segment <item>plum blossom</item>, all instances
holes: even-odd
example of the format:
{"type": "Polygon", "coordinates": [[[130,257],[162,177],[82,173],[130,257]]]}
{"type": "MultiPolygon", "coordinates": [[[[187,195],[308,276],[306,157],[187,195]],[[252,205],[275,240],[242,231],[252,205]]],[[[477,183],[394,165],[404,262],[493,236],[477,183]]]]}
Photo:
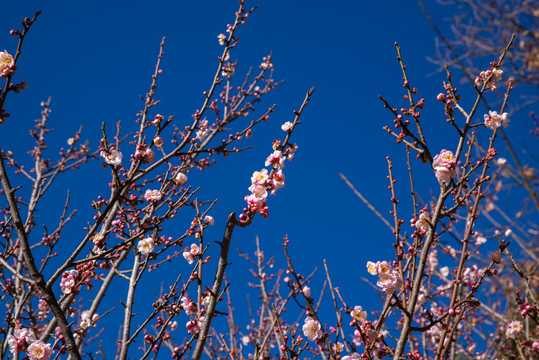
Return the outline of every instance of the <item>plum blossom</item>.
{"type": "Polygon", "coordinates": [[[352,354],[342,357],[342,360],[357,360],[361,359],[361,357],[357,352],[353,352],[352,354]]]}
{"type": "Polygon", "coordinates": [[[13,57],[6,51],[8,50],[4,50],[4,52],[0,52],[0,78],[5,78],[14,73],[13,69],[15,65],[15,63],[13,57]]]}
{"type": "Polygon", "coordinates": [[[76,286],[76,281],[79,274],[78,270],[72,269],[74,270],[69,270],[64,272],[62,275],[61,284],[60,282],[61,289],[64,294],[71,294],[74,289],[76,289],[75,284],[76,286]]]}
{"type": "Polygon", "coordinates": [[[284,165],[284,158],[282,152],[278,150],[275,150],[271,155],[270,154],[266,160],[265,165],[266,166],[272,166],[275,168],[283,169],[284,165]]]}
{"type": "Polygon", "coordinates": [[[263,169],[260,171],[255,171],[252,176],[251,179],[252,185],[256,185],[265,186],[266,182],[269,178],[267,169],[263,169]]]}
{"type": "Polygon", "coordinates": [[[262,70],[273,69],[273,64],[271,62],[271,57],[268,56],[263,58],[263,62],[261,63],[260,67],[262,70]]]}
{"type": "Polygon", "coordinates": [[[265,205],[267,196],[267,191],[265,187],[258,185],[252,185],[248,188],[251,191],[251,195],[245,196],[245,200],[248,204],[251,211],[256,212],[260,211],[265,205]]]}
{"type": "Polygon", "coordinates": [[[138,251],[144,255],[146,255],[146,256],[151,253],[154,249],[154,240],[150,237],[148,237],[144,239],[139,241],[137,247],[138,251]]]}
{"type": "Polygon", "coordinates": [[[200,122],[199,126],[199,130],[197,130],[196,135],[196,139],[200,141],[201,142],[203,142],[209,134],[208,127],[208,121],[206,120],[204,120],[200,122]]]}
{"type": "Polygon", "coordinates": [[[137,147],[134,157],[135,159],[145,161],[143,162],[149,163],[153,162],[155,160],[155,156],[153,150],[149,149],[146,144],[139,144],[137,147]]]}
{"type": "Polygon", "coordinates": [[[94,314],[90,319],[89,315],[90,311],[86,310],[81,313],[81,321],[79,325],[81,329],[86,329],[91,326],[95,326],[95,321],[99,318],[99,314],[94,314]]]}
{"type": "Polygon", "coordinates": [[[123,157],[123,155],[120,151],[116,150],[112,150],[109,152],[101,151],[100,155],[104,160],[107,164],[111,165],[116,166],[120,165],[123,157]]]}
{"type": "Polygon", "coordinates": [[[198,245],[192,243],[189,251],[184,251],[182,255],[189,264],[191,264],[193,263],[196,256],[200,253],[200,249],[198,245]]]}
{"type": "Polygon", "coordinates": [[[195,320],[191,320],[186,323],[186,328],[188,329],[188,333],[192,335],[197,334],[199,333],[202,326],[202,322],[201,320],[204,320],[204,317],[201,317],[200,320],[195,320]]]}
{"type": "Polygon", "coordinates": [[[415,228],[416,228],[416,232],[420,235],[424,235],[427,233],[429,226],[430,216],[428,211],[424,210],[422,210],[417,220],[412,218],[411,222],[412,222],[411,226],[415,228]]]}
{"type": "Polygon", "coordinates": [[[302,330],[305,336],[311,341],[317,340],[317,339],[321,338],[323,334],[322,332],[320,323],[316,320],[310,317],[307,317],[304,324],[302,328],[302,330]]]}
{"type": "Polygon", "coordinates": [[[208,215],[206,217],[205,215],[204,222],[207,224],[211,226],[212,225],[214,225],[215,221],[213,217],[208,215]]]}
{"type": "Polygon", "coordinates": [[[489,114],[485,114],[484,117],[484,123],[485,127],[490,128],[488,129],[494,130],[498,128],[503,125],[505,127],[507,127],[509,122],[508,115],[507,113],[498,114],[496,111],[489,111],[489,114]]]}
{"type": "Polygon", "coordinates": [[[305,285],[302,289],[302,293],[307,297],[310,297],[311,295],[311,291],[310,287],[306,286],[305,285]]]}
{"type": "Polygon", "coordinates": [[[477,86],[481,86],[485,81],[486,83],[486,87],[491,89],[492,91],[496,91],[497,87],[496,89],[495,80],[499,82],[502,78],[503,74],[503,70],[496,68],[492,68],[494,69],[483,71],[482,70],[477,78],[476,76],[475,83],[477,86]]]}
{"type": "Polygon", "coordinates": [[[221,33],[217,36],[219,44],[220,45],[224,45],[227,37],[226,36],[226,35],[221,33]]]}
{"type": "Polygon", "coordinates": [[[181,298],[181,305],[187,315],[190,315],[196,312],[196,306],[194,302],[189,299],[188,294],[184,294],[186,295],[181,298]]]}
{"type": "Polygon", "coordinates": [[[390,267],[387,261],[384,261],[375,263],[368,261],[367,266],[368,272],[372,275],[378,275],[379,279],[376,285],[383,289],[384,293],[391,294],[397,290],[401,287],[403,283],[399,273],[397,270],[390,268],[390,267]]]}
{"type": "Polygon", "coordinates": [[[511,339],[515,339],[520,333],[522,330],[522,323],[519,321],[515,320],[510,322],[507,326],[506,331],[506,337],[511,339]]]}
{"type": "Polygon", "coordinates": [[[284,123],[281,127],[282,130],[286,132],[290,131],[292,129],[293,123],[289,121],[288,121],[284,123]]]}
{"type": "Polygon", "coordinates": [[[35,340],[34,336],[29,329],[24,328],[20,329],[16,328],[13,332],[13,335],[8,335],[7,339],[8,345],[12,354],[21,352],[23,347],[31,343],[35,340]]]}
{"type": "Polygon", "coordinates": [[[367,315],[366,311],[363,310],[361,306],[355,306],[351,313],[352,318],[360,322],[366,321],[365,320],[367,316],[367,315]]]}
{"type": "Polygon", "coordinates": [[[176,185],[185,185],[187,181],[187,177],[184,173],[180,172],[178,172],[174,179],[176,185]]]}
{"type": "Polygon", "coordinates": [[[53,352],[53,349],[51,349],[51,345],[45,343],[40,340],[36,340],[28,347],[26,351],[30,359],[31,360],[48,360],[51,356],[53,352]]]}
{"type": "Polygon", "coordinates": [[[456,167],[456,159],[452,152],[447,150],[443,149],[440,153],[434,157],[432,166],[436,172],[436,176],[439,182],[448,184],[451,178],[455,178],[457,176],[456,167]]]}
{"type": "Polygon", "coordinates": [[[284,180],[285,182],[285,177],[281,170],[280,170],[276,172],[275,172],[273,176],[272,183],[272,187],[271,194],[274,195],[277,190],[285,186],[284,180]]]}
{"type": "Polygon", "coordinates": [[[153,190],[147,189],[144,195],[144,199],[149,202],[153,202],[158,201],[162,198],[162,193],[158,190],[153,190]]]}

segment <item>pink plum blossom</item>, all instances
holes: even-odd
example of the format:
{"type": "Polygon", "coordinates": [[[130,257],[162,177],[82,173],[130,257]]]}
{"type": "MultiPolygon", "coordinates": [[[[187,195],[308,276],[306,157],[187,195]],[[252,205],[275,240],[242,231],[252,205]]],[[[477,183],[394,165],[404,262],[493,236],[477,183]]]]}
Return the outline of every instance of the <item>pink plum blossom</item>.
{"type": "MultiPolygon", "coordinates": [[[[199,333],[202,326],[202,322],[198,320],[191,320],[186,323],[186,328],[188,329],[188,333],[192,335],[197,334],[199,333]]],[[[200,318],[203,319],[203,318],[204,317],[200,318]]]]}
{"type": "Polygon", "coordinates": [[[361,359],[361,357],[357,352],[353,352],[352,354],[345,356],[340,359],[344,360],[357,360],[361,359]]]}
{"type": "Polygon", "coordinates": [[[158,201],[162,198],[162,193],[158,190],[153,190],[147,189],[144,195],[144,199],[149,202],[153,202],[158,201]]]}
{"type": "Polygon", "coordinates": [[[138,251],[144,255],[148,255],[149,254],[154,250],[154,242],[153,238],[149,237],[139,241],[137,247],[138,251]]]}
{"type": "Polygon", "coordinates": [[[213,226],[215,222],[213,217],[208,215],[204,218],[205,223],[211,226],[212,224],[213,226]]]}
{"type": "Polygon", "coordinates": [[[51,349],[51,345],[45,343],[40,340],[36,340],[28,347],[26,351],[30,359],[31,360],[48,360],[51,356],[53,352],[53,349],[51,349]]]}
{"type": "Polygon", "coordinates": [[[310,287],[306,286],[305,285],[302,289],[302,293],[307,297],[310,297],[311,295],[311,291],[310,287]]]}
{"type": "Polygon", "coordinates": [[[265,165],[266,166],[272,166],[275,168],[283,169],[284,165],[284,158],[281,151],[277,150],[275,150],[271,155],[270,154],[266,160],[265,165]]]}
{"type": "Polygon", "coordinates": [[[20,329],[16,328],[13,332],[13,335],[8,335],[7,340],[8,345],[12,354],[21,352],[23,347],[24,347],[36,340],[35,339],[34,336],[29,329],[24,328],[20,329]]]}
{"type": "Polygon", "coordinates": [[[196,306],[194,302],[190,300],[187,294],[184,294],[187,296],[183,296],[181,299],[181,303],[182,307],[188,316],[196,312],[196,306]]]}
{"type": "Polygon", "coordinates": [[[383,289],[384,293],[391,294],[396,291],[402,286],[403,282],[398,271],[390,267],[387,261],[384,261],[375,263],[368,261],[367,266],[368,272],[372,275],[378,275],[379,279],[376,285],[383,289]]]}
{"type": "Polygon", "coordinates": [[[8,50],[4,50],[4,52],[0,52],[0,78],[5,78],[14,73],[13,68],[15,64],[13,57],[6,51],[8,50]]]}
{"type": "Polygon", "coordinates": [[[430,216],[428,211],[421,211],[421,212],[418,219],[417,220],[413,219],[412,222],[411,226],[416,228],[416,232],[420,235],[424,235],[427,233],[429,226],[430,216]]]}
{"type": "Polygon", "coordinates": [[[317,339],[321,338],[323,334],[322,332],[320,323],[316,320],[310,317],[306,317],[302,330],[305,336],[311,341],[317,340],[317,339]]]}
{"type": "Polygon", "coordinates": [[[284,180],[285,182],[285,177],[281,170],[278,171],[273,174],[272,186],[271,194],[275,194],[276,191],[281,188],[285,186],[284,180]]]}
{"type": "Polygon", "coordinates": [[[78,270],[72,269],[74,270],[69,270],[64,272],[62,275],[61,284],[60,282],[61,289],[64,294],[71,294],[74,289],[76,289],[75,284],[76,286],[76,281],[79,274],[78,270]]]}
{"type": "Polygon", "coordinates": [[[440,153],[434,157],[432,166],[436,172],[436,176],[439,182],[443,183],[448,184],[451,178],[455,178],[457,176],[456,167],[456,159],[452,152],[447,150],[443,149],[440,153]]]}
{"type": "Polygon", "coordinates": [[[111,165],[116,166],[120,165],[123,157],[123,155],[120,151],[116,150],[112,150],[109,152],[101,151],[100,155],[104,160],[107,164],[111,165]]]}

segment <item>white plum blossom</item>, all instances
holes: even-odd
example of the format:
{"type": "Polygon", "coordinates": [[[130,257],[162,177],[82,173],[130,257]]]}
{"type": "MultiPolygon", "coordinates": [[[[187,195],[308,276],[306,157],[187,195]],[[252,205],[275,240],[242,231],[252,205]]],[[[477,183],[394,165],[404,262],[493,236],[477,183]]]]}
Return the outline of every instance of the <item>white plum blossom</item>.
{"type": "Polygon", "coordinates": [[[389,267],[388,261],[384,261],[375,263],[368,261],[367,266],[368,272],[372,275],[378,275],[379,279],[376,285],[383,289],[384,293],[391,294],[397,290],[402,286],[403,282],[398,271],[389,267]]]}
{"type": "Polygon", "coordinates": [[[288,121],[284,123],[281,127],[282,130],[286,132],[290,131],[292,129],[293,123],[289,121],[288,121]]]}
{"type": "Polygon", "coordinates": [[[144,195],[144,199],[149,202],[153,202],[158,201],[162,198],[162,193],[158,190],[153,190],[147,189],[144,195]]]}
{"type": "Polygon", "coordinates": [[[204,218],[205,223],[211,226],[215,224],[215,221],[213,217],[208,215],[204,218]]]}
{"type": "Polygon", "coordinates": [[[519,321],[515,320],[510,322],[507,326],[506,331],[506,337],[511,339],[515,339],[520,333],[522,330],[522,323],[519,321]]]}
{"type": "Polygon", "coordinates": [[[350,315],[356,320],[360,322],[364,322],[367,317],[367,315],[366,311],[363,310],[361,306],[355,306],[350,315]]]}
{"type": "Polygon", "coordinates": [[[107,164],[111,165],[116,166],[120,165],[123,157],[123,154],[119,151],[114,149],[109,152],[101,151],[100,155],[104,160],[107,164]]]}
{"type": "Polygon", "coordinates": [[[226,36],[226,35],[221,33],[217,36],[219,44],[220,45],[224,45],[227,37],[226,36]]]}
{"type": "Polygon", "coordinates": [[[8,345],[12,354],[22,351],[21,347],[24,345],[27,345],[36,340],[34,336],[29,329],[23,328],[22,329],[16,328],[13,332],[13,334],[8,335],[7,340],[8,345]]]}
{"type": "Polygon", "coordinates": [[[321,326],[319,322],[311,317],[307,317],[304,324],[302,328],[302,330],[305,336],[311,341],[317,340],[317,339],[321,338],[323,334],[321,330],[321,326]]]}
{"type": "Polygon", "coordinates": [[[81,321],[79,325],[82,329],[86,329],[91,326],[95,326],[95,321],[99,318],[99,314],[94,314],[90,319],[89,315],[90,311],[86,310],[81,313],[81,321]]]}
{"type": "Polygon", "coordinates": [[[251,179],[252,185],[257,185],[264,186],[269,177],[268,175],[268,171],[267,169],[263,169],[260,171],[255,171],[252,176],[251,179]]]}
{"type": "Polygon", "coordinates": [[[184,251],[182,254],[186,261],[190,264],[192,264],[193,263],[196,256],[200,253],[200,249],[198,245],[194,244],[191,244],[190,249],[189,251],[184,251]]]}
{"type": "Polygon", "coordinates": [[[175,176],[174,180],[177,185],[185,185],[187,181],[187,177],[184,173],[180,172],[175,176]]]}
{"type": "Polygon", "coordinates": [[[310,297],[311,295],[311,291],[310,287],[306,286],[305,285],[302,289],[302,293],[307,297],[310,297]]]}
{"type": "Polygon", "coordinates": [[[137,247],[138,251],[144,255],[146,255],[146,256],[151,253],[154,249],[154,242],[153,238],[149,237],[139,241],[137,247]]]}
{"type": "Polygon", "coordinates": [[[509,122],[508,115],[507,113],[498,114],[496,111],[489,111],[489,114],[485,114],[484,117],[484,123],[485,127],[490,128],[488,129],[494,130],[498,128],[503,125],[505,127],[507,127],[509,122]]]}

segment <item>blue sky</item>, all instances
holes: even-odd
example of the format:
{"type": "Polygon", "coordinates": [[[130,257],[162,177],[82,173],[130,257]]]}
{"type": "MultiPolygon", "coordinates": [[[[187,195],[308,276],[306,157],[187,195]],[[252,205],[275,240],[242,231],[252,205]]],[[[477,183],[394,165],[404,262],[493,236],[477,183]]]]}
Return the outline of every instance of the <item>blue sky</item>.
{"type": "MultiPolygon", "coordinates": [[[[350,305],[360,304],[369,309],[382,307],[373,290],[359,279],[367,276],[365,262],[392,258],[394,236],[360,201],[338,176],[341,172],[388,218],[391,205],[386,179],[387,171],[386,156],[391,154],[398,180],[397,189],[402,196],[401,217],[408,220],[412,213],[407,196],[409,190],[403,148],[380,129],[394,120],[376,96],[383,95],[395,108],[404,106],[401,69],[396,61],[395,40],[401,45],[411,82],[428,101],[422,115],[433,151],[455,147],[457,137],[445,123],[442,106],[434,99],[441,90],[444,77],[425,57],[434,55],[435,35],[415,1],[278,1],[260,1],[260,7],[238,34],[240,42],[231,57],[239,60],[238,74],[259,63],[271,51],[277,79],[286,80],[258,108],[257,115],[276,102],[277,108],[270,121],[262,123],[249,143],[254,149],[219,161],[215,167],[190,175],[190,181],[203,186],[199,196],[208,199],[220,198],[214,213],[216,225],[207,236],[219,241],[229,211],[241,212],[252,172],[260,169],[271,150],[271,140],[282,136],[280,124],[291,120],[309,88],[315,86],[316,90],[292,139],[299,147],[295,159],[285,167],[286,187],[269,200],[270,219],[257,218],[249,228],[234,231],[229,278],[241,305],[244,289],[234,279],[245,275],[247,264],[237,256],[235,248],[253,254],[255,236],[259,236],[267,257],[274,255],[279,266],[283,264],[282,239],[287,233],[292,242],[291,251],[301,272],[308,273],[318,266],[320,276],[326,258],[333,278],[350,305]]],[[[18,81],[28,81],[29,89],[8,99],[6,110],[12,115],[0,129],[2,149],[11,149],[22,155],[31,144],[28,132],[40,111],[39,103],[50,96],[52,112],[50,124],[55,130],[50,140],[63,145],[72,132],[84,125],[83,136],[95,150],[100,137],[100,124],[104,121],[111,130],[117,120],[132,124],[143,103],[139,98],[149,87],[161,37],[166,36],[165,54],[156,97],[162,101],[155,111],[167,115],[175,115],[180,124],[188,122],[192,113],[202,105],[202,92],[209,87],[221,50],[216,38],[232,20],[238,1],[129,1],[56,2],[22,1],[14,2],[0,13],[0,47],[14,53],[16,42],[8,33],[23,19],[38,10],[43,12],[27,37],[16,75],[18,81]]],[[[92,216],[90,203],[99,194],[106,194],[109,172],[94,161],[85,168],[61,178],[46,199],[47,208],[42,210],[43,219],[61,211],[66,187],[72,187],[73,204],[80,210],[64,239],[76,243],[82,233],[82,225],[92,216]]],[[[437,182],[429,168],[414,161],[419,189],[424,200],[437,191],[437,182]]],[[[451,17],[450,11],[430,3],[431,11],[445,31],[449,26],[441,20],[451,17]]],[[[167,268],[172,273],[188,268],[182,259],[167,268]]],[[[321,277],[311,286],[314,294],[320,291],[322,281],[321,277]]]]}

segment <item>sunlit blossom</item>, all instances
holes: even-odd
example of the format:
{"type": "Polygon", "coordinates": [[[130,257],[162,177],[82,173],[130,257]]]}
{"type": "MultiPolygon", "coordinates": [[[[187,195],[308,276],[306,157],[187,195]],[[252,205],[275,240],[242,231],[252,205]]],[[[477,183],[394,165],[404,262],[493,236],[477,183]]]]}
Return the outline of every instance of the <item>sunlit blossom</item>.
{"type": "Polygon", "coordinates": [[[302,328],[302,330],[305,336],[311,341],[321,338],[323,334],[321,330],[321,326],[319,322],[311,317],[307,317],[304,324],[302,328]]]}
{"type": "Polygon", "coordinates": [[[144,239],[139,241],[137,247],[138,251],[144,255],[147,255],[151,253],[154,249],[154,240],[150,237],[148,237],[144,239]]]}

